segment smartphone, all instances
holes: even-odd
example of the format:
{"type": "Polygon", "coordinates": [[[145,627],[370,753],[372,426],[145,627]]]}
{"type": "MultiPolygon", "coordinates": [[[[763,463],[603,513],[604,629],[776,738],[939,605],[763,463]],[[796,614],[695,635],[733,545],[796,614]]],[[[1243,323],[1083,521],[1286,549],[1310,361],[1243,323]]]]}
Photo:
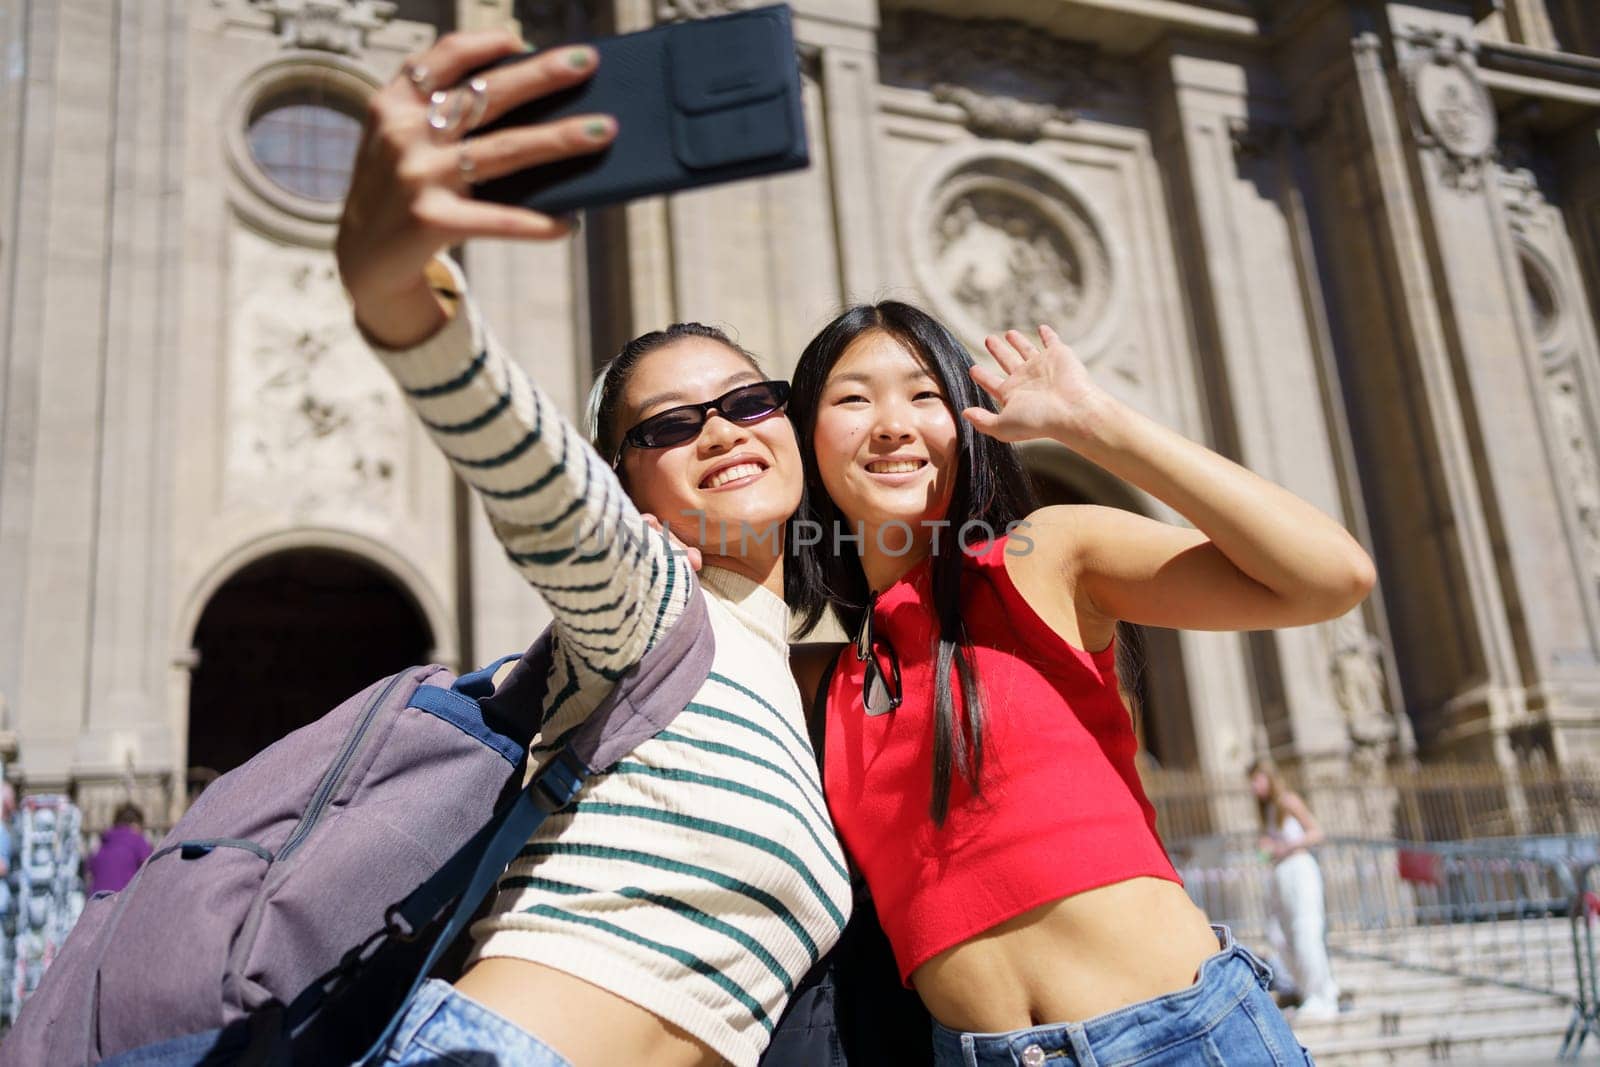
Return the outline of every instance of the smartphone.
{"type": "MultiPolygon", "coordinates": [[[[475,186],[476,198],[558,214],[681,190],[804,168],[810,163],[798,64],[789,5],[783,4],[674,24],[590,42],[599,54],[598,68],[589,81],[515,109],[474,132],[474,137],[500,129],[581,114],[604,113],[616,117],[619,132],[610,147],[599,153],[534,168],[475,186]]],[[[526,62],[530,57],[514,57],[503,62],[526,62]]]]}

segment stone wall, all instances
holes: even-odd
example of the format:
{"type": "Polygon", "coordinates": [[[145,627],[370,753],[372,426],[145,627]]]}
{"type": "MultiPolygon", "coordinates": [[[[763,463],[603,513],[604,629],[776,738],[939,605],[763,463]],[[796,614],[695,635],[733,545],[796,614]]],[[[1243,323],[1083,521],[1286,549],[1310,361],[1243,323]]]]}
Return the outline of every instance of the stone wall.
{"type": "MultiPolygon", "coordinates": [[[[1600,233],[1600,26],[1578,0],[1361,4],[1314,0],[1264,6],[1226,0],[1151,7],[1112,0],[795,0],[814,165],[798,173],[592,213],[579,240],[558,246],[473,245],[464,256],[475,294],[508,347],[575,413],[595,363],[633,333],[690,317],[727,325],[778,374],[842,303],[894,296],[922,302],[978,351],[984,332],[1053,321],[1103,382],[1131,405],[1279,481],[1345,521],[1375,553],[1382,585],[1364,608],[1328,625],[1263,634],[1148,633],[1147,696],[1162,760],[1223,776],[1265,750],[1315,780],[1378,779],[1389,762],[1443,757],[1563,765],[1600,757],[1600,233]]],[[[30,788],[80,784],[97,811],[121,795],[182,803],[194,629],[211,595],[250,561],[300,547],[333,549],[375,565],[416,605],[444,662],[475,662],[525,644],[547,617],[354,337],[328,253],[339,205],[287,193],[257,166],[245,131],[273,94],[303,90],[354,103],[442,29],[518,24],[538,44],[746,7],[738,0],[215,0],[106,5],[88,0],[25,0],[0,12],[11,76],[0,82],[0,721],[30,788]]],[[[1027,450],[1046,494],[1176,517],[1058,448],[1027,450]]]]}

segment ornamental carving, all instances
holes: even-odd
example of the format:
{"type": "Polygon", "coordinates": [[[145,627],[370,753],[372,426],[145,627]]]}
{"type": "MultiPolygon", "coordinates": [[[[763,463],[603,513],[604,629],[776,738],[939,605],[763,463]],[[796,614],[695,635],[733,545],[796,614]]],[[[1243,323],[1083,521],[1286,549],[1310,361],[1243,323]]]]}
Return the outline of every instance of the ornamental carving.
{"type": "Polygon", "coordinates": [[[933,190],[914,241],[913,260],[933,301],[964,337],[975,338],[1011,327],[1029,329],[1043,322],[1053,325],[1068,342],[1083,338],[1105,315],[1111,289],[1110,256],[1096,226],[1072,192],[1046,172],[1013,159],[980,157],[954,170],[933,190]]]}
{"type": "Polygon", "coordinates": [[[232,501],[283,500],[300,510],[328,507],[381,511],[393,504],[404,441],[404,420],[390,382],[357,334],[329,253],[281,245],[243,229],[236,231],[233,244],[231,337],[226,396],[226,493],[232,501]]]}
{"type": "Polygon", "coordinates": [[[365,47],[366,35],[385,26],[396,14],[397,4],[391,0],[250,0],[252,6],[273,18],[275,30],[286,48],[328,51],[354,55],[365,47]]]}
{"type": "Polygon", "coordinates": [[[1546,399],[1566,484],[1567,496],[1578,526],[1580,555],[1592,580],[1600,581],[1600,462],[1597,458],[1593,428],[1584,402],[1582,384],[1574,361],[1568,360],[1548,371],[1545,379],[1546,399]]]}
{"type": "Polygon", "coordinates": [[[1388,746],[1397,733],[1389,709],[1381,642],[1368,631],[1361,613],[1358,609],[1331,621],[1326,628],[1329,645],[1329,661],[1334,700],[1343,718],[1350,741],[1359,748],[1388,746]]]}
{"type": "Polygon", "coordinates": [[[1543,258],[1529,243],[1518,240],[1518,256],[1524,287],[1524,296],[1536,340],[1548,356],[1560,341],[1563,310],[1558,294],[1559,288],[1550,269],[1546,265],[1543,258]]]}
{"type": "Polygon", "coordinates": [[[1435,152],[1442,165],[1442,176],[1446,184],[1466,192],[1481,188],[1483,165],[1493,157],[1497,135],[1497,119],[1492,102],[1480,79],[1469,47],[1452,35],[1432,32],[1411,35],[1416,54],[1406,69],[1413,105],[1413,123],[1419,143],[1435,152]]]}
{"type": "Polygon", "coordinates": [[[710,17],[748,9],[754,5],[751,0],[659,0],[656,6],[657,20],[663,22],[710,17]]]}
{"type": "Polygon", "coordinates": [[[893,12],[885,14],[880,32],[879,73],[886,84],[925,89],[941,102],[955,105],[964,112],[967,126],[980,135],[1028,142],[1042,136],[1048,123],[1074,121],[1078,109],[1092,104],[1101,94],[1119,87],[1103,60],[1091,46],[1059,40],[1033,27],[1010,20],[966,20],[922,13],[893,12]]]}

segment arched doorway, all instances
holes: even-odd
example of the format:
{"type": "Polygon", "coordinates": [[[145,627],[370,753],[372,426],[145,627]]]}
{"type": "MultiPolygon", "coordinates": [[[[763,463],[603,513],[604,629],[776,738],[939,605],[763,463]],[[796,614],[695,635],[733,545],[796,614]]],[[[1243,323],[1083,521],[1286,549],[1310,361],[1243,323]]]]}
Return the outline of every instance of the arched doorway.
{"type": "MultiPolygon", "coordinates": [[[[1198,750],[1181,648],[1175,631],[1122,624],[1118,628],[1118,671],[1134,708],[1142,749],[1155,766],[1166,769],[1198,769],[1198,750]]],[[[1023,447],[1024,459],[1041,505],[1092,504],[1115,507],[1142,514],[1123,485],[1097,469],[1091,470],[1060,451],[1023,447]]]]}
{"type": "Polygon", "coordinates": [[[323,549],[301,549],[274,554],[244,567],[215,592],[202,613],[192,641],[199,657],[190,684],[188,746],[191,777],[207,778],[206,770],[224,774],[291,731],[305,725],[378,678],[428,659],[435,642],[426,620],[402,587],[384,571],[357,556],[323,549]]]}

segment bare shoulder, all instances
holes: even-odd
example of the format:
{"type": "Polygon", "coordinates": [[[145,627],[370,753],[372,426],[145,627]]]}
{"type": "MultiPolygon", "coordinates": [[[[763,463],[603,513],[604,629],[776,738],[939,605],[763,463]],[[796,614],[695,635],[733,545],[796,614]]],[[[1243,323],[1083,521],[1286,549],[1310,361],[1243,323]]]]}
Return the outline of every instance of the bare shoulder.
{"type": "Polygon", "coordinates": [[[834,662],[845,645],[837,642],[814,642],[790,645],[790,663],[792,671],[807,709],[813,704],[818,686],[827,668],[834,662]]]}
{"type": "Polygon", "coordinates": [[[1077,576],[1087,549],[1112,533],[1121,513],[1117,509],[1093,505],[1048,505],[1033,511],[1011,532],[1005,555],[1007,571],[1018,585],[1048,583],[1053,586],[1065,579],[1069,582],[1077,576]]]}

